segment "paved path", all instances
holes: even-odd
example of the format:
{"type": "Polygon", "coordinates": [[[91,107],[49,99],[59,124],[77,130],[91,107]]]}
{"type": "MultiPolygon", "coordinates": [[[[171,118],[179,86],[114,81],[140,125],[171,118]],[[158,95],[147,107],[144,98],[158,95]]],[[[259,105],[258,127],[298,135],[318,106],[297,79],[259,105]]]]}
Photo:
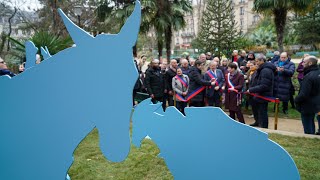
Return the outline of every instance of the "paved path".
{"type": "MultiPolygon", "coordinates": [[[[305,135],[303,129],[302,123],[301,120],[288,119],[282,118],[278,118],[278,129],[276,132],[274,129],[274,117],[269,117],[269,129],[260,129],[268,133],[280,133],[278,134],[293,136],[298,137],[319,138],[320,140],[320,136],[316,135],[305,135]]],[[[248,115],[244,115],[246,124],[251,124],[255,121],[254,120],[253,118],[248,118],[248,115]]],[[[318,129],[318,124],[316,121],[316,129],[318,129]]]]}

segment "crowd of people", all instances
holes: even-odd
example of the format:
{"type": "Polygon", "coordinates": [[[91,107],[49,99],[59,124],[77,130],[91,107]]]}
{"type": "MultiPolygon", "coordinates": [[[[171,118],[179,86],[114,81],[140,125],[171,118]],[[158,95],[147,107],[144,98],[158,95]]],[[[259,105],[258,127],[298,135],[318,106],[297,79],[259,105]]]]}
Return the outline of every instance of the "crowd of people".
{"type": "Polygon", "coordinates": [[[282,103],[282,112],[288,115],[289,101],[292,108],[296,108],[301,114],[302,123],[306,134],[320,134],[320,131],[316,132],[314,120],[316,116],[320,126],[320,72],[317,58],[306,54],[297,68],[290,58],[287,52],[281,52],[275,51],[273,59],[267,59],[265,55],[261,54],[256,56],[254,52],[238,51],[234,49],[231,59],[214,57],[210,52],[201,55],[196,59],[187,56],[176,59],[172,59],[169,62],[165,59],[152,59],[148,65],[145,54],[135,61],[140,74],[140,77],[136,84],[137,89],[134,92],[140,91],[148,93],[151,98],[153,103],[161,102],[164,112],[167,106],[175,106],[183,115],[185,107],[202,107],[206,106],[225,107],[229,112],[231,118],[245,124],[245,120],[242,111],[242,107],[248,108],[251,107],[253,117],[255,121],[251,126],[264,128],[268,128],[268,103],[273,102],[282,103]],[[295,90],[293,83],[293,76],[296,70],[298,73],[298,79],[300,86],[299,93],[294,100],[295,90]]]}
{"type": "MultiPolygon", "coordinates": [[[[185,115],[184,109],[188,106],[193,107],[198,107],[211,106],[220,107],[224,106],[229,112],[231,118],[245,124],[245,120],[242,111],[242,105],[247,109],[251,106],[252,116],[255,121],[251,126],[264,128],[268,128],[268,102],[282,102],[282,113],[288,114],[289,101],[292,107],[297,109],[301,114],[302,123],[306,134],[316,134],[320,135],[320,131],[316,132],[314,120],[316,116],[320,127],[320,71],[317,58],[306,54],[299,64],[297,69],[286,52],[274,52],[274,57],[268,60],[262,53],[256,57],[254,52],[241,51],[239,56],[237,50],[234,50],[230,59],[224,58],[213,57],[211,53],[201,54],[196,60],[188,56],[177,59],[171,59],[169,62],[165,59],[152,59],[149,64],[146,56],[142,55],[139,59],[135,59],[135,63],[140,75],[135,85],[133,92],[133,105],[135,105],[134,98],[137,92],[146,92],[151,98],[153,103],[162,102],[162,107],[165,112],[166,106],[174,106],[185,115]],[[296,70],[298,74],[298,80],[300,87],[299,93],[294,100],[295,90],[292,79],[296,70]]],[[[0,58],[0,76],[5,75],[11,77],[16,76],[8,68],[5,61],[0,58]]],[[[19,68],[19,72],[24,72],[24,63],[19,68]]],[[[37,64],[41,62],[37,58],[37,64]]]]}

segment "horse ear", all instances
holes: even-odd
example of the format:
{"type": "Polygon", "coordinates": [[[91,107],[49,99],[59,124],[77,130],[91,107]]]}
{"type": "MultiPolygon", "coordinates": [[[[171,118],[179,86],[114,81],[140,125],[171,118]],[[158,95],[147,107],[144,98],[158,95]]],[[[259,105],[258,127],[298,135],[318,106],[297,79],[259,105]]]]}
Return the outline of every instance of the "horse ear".
{"type": "Polygon", "coordinates": [[[141,5],[139,1],[136,1],[135,3],[135,7],[133,12],[127,20],[126,22],[121,29],[120,33],[119,31],[119,36],[124,39],[125,39],[125,41],[130,43],[130,46],[134,46],[137,40],[140,27],[141,15],[141,5]]]}
{"type": "Polygon", "coordinates": [[[58,10],[58,11],[69,33],[72,39],[77,46],[81,45],[82,44],[86,44],[90,39],[94,39],[93,38],[90,34],[79,27],[72,22],[59,7],[58,10]]]}

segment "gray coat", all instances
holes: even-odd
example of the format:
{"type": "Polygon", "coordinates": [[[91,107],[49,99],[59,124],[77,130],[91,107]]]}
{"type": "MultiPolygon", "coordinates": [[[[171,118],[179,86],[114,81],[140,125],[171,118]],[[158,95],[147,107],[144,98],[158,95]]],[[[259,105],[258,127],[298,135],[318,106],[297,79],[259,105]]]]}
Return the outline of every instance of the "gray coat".
{"type": "MultiPolygon", "coordinates": [[[[182,77],[182,79],[186,81],[188,86],[187,88],[180,82],[176,76],[172,78],[172,88],[175,92],[176,93],[182,95],[183,92],[186,92],[188,95],[189,85],[189,80],[188,76],[183,74],[182,77]]],[[[179,101],[178,98],[177,101],[179,101]]]]}

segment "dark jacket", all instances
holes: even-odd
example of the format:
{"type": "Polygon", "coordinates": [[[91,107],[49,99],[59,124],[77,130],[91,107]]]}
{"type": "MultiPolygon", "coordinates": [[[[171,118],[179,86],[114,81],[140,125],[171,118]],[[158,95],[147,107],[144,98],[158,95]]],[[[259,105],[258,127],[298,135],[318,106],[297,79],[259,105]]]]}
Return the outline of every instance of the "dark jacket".
{"type": "MultiPolygon", "coordinates": [[[[279,98],[281,101],[288,102],[290,98],[290,89],[292,84],[291,79],[295,71],[295,64],[291,62],[289,61],[291,60],[287,60],[283,65],[284,71],[282,72],[277,72],[275,78],[274,83],[275,81],[274,88],[274,96],[279,98]]],[[[279,61],[275,62],[275,66],[278,67],[279,67],[280,59],[279,61]]]]}
{"type": "Polygon", "coordinates": [[[14,77],[16,75],[10,71],[11,70],[5,69],[0,69],[0,76],[7,75],[11,77],[14,77]]]}
{"type": "Polygon", "coordinates": [[[295,99],[295,103],[297,104],[297,110],[303,114],[315,114],[319,112],[320,112],[320,70],[318,66],[314,65],[315,66],[310,66],[309,68],[305,69],[304,78],[301,85],[299,93],[295,99]]]}
{"type": "MultiPolygon", "coordinates": [[[[206,88],[206,96],[209,97],[213,97],[215,93],[218,93],[220,95],[221,91],[220,91],[222,87],[225,83],[225,80],[223,72],[219,69],[216,69],[216,77],[218,84],[220,88],[217,92],[215,89],[214,89],[216,85],[214,86],[210,86],[206,88]]],[[[204,76],[204,80],[209,81],[211,80],[211,78],[208,74],[208,71],[204,76]]]]}
{"type": "Polygon", "coordinates": [[[145,85],[147,89],[147,91],[150,95],[153,94],[156,98],[160,97],[163,97],[164,89],[164,84],[165,86],[164,79],[164,75],[161,73],[160,68],[156,69],[150,68],[148,68],[147,72],[146,70],[145,85]]]}
{"type": "Polygon", "coordinates": [[[165,84],[167,91],[171,91],[173,90],[172,85],[172,78],[176,76],[176,72],[170,68],[166,71],[165,76],[165,84]]]}
{"type": "MultiPolygon", "coordinates": [[[[189,89],[189,94],[191,93],[200,87],[205,86],[210,86],[211,84],[211,82],[203,79],[201,74],[201,70],[199,70],[196,66],[195,68],[194,66],[190,68],[189,77],[190,82],[189,89]]],[[[201,92],[193,98],[192,97],[191,101],[203,101],[203,93],[201,92]]]]}
{"type": "Polygon", "coordinates": [[[279,55],[274,55],[272,59],[271,58],[271,63],[275,63],[275,62],[279,61],[280,57],[279,55]]]}
{"type": "Polygon", "coordinates": [[[134,86],[134,90],[137,91],[139,91],[140,90],[142,85],[140,80],[140,76],[141,72],[138,65],[137,66],[137,62],[134,58],[134,62],[136,67],[138,71],[138,78],[134,86]]]}
{"type": "Polygon", "coordinates": [[[243,64],[246,64],[247,60],[247,58],[245,57],[240,56],[240,57],[237,62],[239,67],[242,66],[246,66],[243,64]]]}
{"type": "Polygon", "coordinates": [[[190,67],[186,68],[182,67],[180,67],[183,73],[183,74],[188,75],[189,75],[190,67]]]}
{"type": "MultiPolygon", "coordinates": [[[[240,106],[237,105],[237,101],[239,96],[238,93],[237,93],[233,91],[225,91],[227,92],[225,96],[225,105],[226,109],[228,109],[232,111],[238,111],[240,110],[240,106]]],[[[244,85],[244,76],[239,72],[237,72],[231,79],[232,84],[233,84],[235,89],[238,90],[239,94],[241,92],[244,85]]],[[[227,87],[229,87],[227,78],[226,80],[226,89],[228,89],[227,87]]]]}
{"type": "MultiPolygon", "coordinates": [[[[274,76],[276,69],[275,65],[271,64],[273,63],[266,62],[258,68],[255,76],[254,79],[252,79],[251,87],[249,89],[250,93],[256,93],[259,95],[263,96],[272,97],[273,96],[274,76]]],[[[258,102],[264,102],[266,101],[259,98],[254,97],[253,99],[257,101],[258,102]]]]}

